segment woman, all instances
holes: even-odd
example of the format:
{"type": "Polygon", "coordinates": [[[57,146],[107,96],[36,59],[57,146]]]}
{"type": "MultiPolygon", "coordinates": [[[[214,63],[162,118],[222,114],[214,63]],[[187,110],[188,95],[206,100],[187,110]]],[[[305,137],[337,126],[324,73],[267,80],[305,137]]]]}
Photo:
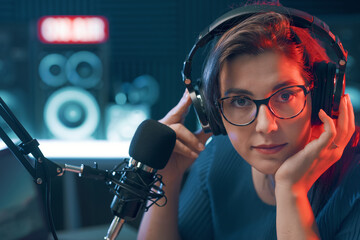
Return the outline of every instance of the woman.
{"type": "Polygon", "coordinates": [[[312,69],[314,62],[329,61],[324,49],[313,39],[307,31],[290,25],[290,20],[281,14],[269,12],[257,14],[243,21],[223,34],[210,54],[204,70],[205,100],[210,113],[219,115],[228,136],[216,136],[204,147],[209,135],[202,133],[193,134],[182,125],[191,101],[186,90],[179,104],[160,121],[175,130],[177,134],[176,146],[168,165],[159,172],[163,177],[168,203],[164,208],[153,207],[145,214],[139,232],[139,239],[320,239],[360,239],[360,171],[358,166],[357,143],[353,110],[348,94],[341,98],[338,120],[333,120],[322,109],[318,114],[321,124],[312,121],[312,94],[313,78],[312,69]],[[181,186],[184,173],[191,165],[190,172],[182,191],[181,186]]]}

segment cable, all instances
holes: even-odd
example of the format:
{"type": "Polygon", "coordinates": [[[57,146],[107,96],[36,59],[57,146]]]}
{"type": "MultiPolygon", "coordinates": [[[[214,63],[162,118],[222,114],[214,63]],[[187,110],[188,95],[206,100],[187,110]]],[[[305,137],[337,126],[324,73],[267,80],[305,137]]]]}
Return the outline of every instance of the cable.
{"type": "Polygon", "coordinates": [[[48,218],[49,226],[54,239],[54,240],[58,240],[57,233],[56,235],[56,230],[54,225],[52,213],[51,206],[51,178],[48,178],[45,184],[46,184],[45,191],[45,196],[46,214],[48,218]]]}

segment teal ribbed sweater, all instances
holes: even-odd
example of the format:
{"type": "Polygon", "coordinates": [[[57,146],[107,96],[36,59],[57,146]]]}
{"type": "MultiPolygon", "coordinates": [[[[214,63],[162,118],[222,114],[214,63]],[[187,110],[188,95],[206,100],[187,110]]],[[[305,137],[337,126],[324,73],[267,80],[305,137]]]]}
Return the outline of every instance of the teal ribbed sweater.
{"type": "MultiPolygon", "coordinates": [[[[254,189],[251,173],[251,166],[239,156],[231,144],[227,136],[216,136],[207,146],[192,166],[180,196],[179,209],[179,230],[183,240],[236,239],[252,239],[276,239],[276,207],[268,205],[261,201],[254,189]]],[[[322,239],[339,239],[343,240],[360,239],[360,167],[358,164],[348,175],[336,189],[327,203],[316,217],[317,222],[322,239]]],[[[360,159],[360,155],[355,156],[360,159]]]]}

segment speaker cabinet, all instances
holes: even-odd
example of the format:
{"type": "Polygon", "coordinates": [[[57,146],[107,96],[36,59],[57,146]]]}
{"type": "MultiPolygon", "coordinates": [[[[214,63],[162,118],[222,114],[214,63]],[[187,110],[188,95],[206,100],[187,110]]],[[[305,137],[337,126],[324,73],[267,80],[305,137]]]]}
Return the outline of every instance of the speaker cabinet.
{"type": "Polygon", "coordinates": [[[34,54],[34,59],[33,68],[36,116],[36,135],[40,138],[50,138],[76,140],[79,139],[104,139],[104,126],[103,113],[108,100],[108,53],[106,43],[98,44],[83,44],[79,45],[73,44],[45,44],[38,42],[34,54]]]}

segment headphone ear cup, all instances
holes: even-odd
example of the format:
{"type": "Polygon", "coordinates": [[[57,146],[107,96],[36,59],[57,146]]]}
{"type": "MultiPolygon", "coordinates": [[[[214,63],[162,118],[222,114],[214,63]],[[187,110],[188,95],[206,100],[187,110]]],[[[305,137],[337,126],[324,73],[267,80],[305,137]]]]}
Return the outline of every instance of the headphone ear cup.
{"type": "Polygon", "coordinates": [[[318,125],[322,123],[318,116],[320,109],[322,109],[331,117],[332,104],[334,91],[334,79],[336,71],[336,65],[330,62],[328,63],[324,62],[315,62],[313,66],[314,80],[314,87],[311,94],[312,100],[312,118],[311,120],[313,125],[318,125]]]}
{"type": "Polygon", "coordinates": [[[215,106],[211,107],[213,108],[212,110],[208,108],[207,109],[207,114],[210,126],[214,135],[218,135],[222,134],[223,135],[227,135],[227,133],[222,121],[222,119],[220,113],[216,107],[215,106]]]}
{"type": "Polygon", "coordinates": [[[204,98],[202,93],[201,90],[199,90],[198,86],[194,86],[194,87],[190,89],[188,87],[189,94],[191,98],[194,109],[201,126],[205,132],[209,132],[212,130],[209,125],[208,118],[205,111],[204,102],[204,98]]]}
{"type": "Polygon", "coordinates": [[[323,105],[324,107],[324,111],[330,116],[332,115],[332,111],[334,98],[335,78],[336,72],[336,65],[333,63],[329,62],[327,65],[327,79],[324,91],[324,101],[323,105]]]}
{"type": "Polygon", "coordinates": [[[210,127],[212,132],[214,136],[222,134],[223,135],[227,135],[227,133],[223,124],[221,116],[219,111],[213,102],[212,105],[209,101],[206,105],[205,95],[203,91],[202,84],[202,80],[198,80],[198,86],[199,93],[200,93],[203,100],[203,103],[205,114],[207,117],[208,123],[210,127]]]}
{"type": "Polygon", "coordinates": [[[217,135],[221,134],[225,135],[227,134],[222,122],[221,116],[217,110],[213,105],[209,106],[206,102],[201,85],[203,84],[199,78],[196,85],[195,85],[190,89],[188,88],[189,93],[192,101],[195,112],[196,113],[204,132],[208,132],[212,131],[213,135],[217,135]]]}
{"type": "MultiPolygon", "coordinates": [[[[202,106],[201,107],[200,115],[198,110],[196,110],[196,112],[200,121],[200,116],[201,116],[206,119],[207,124],[210,128],[213,135],[218,135],[222,134],[225,135],[227,134],[222,122],[221,116],[217,110],[213,105],[209,106],[209,104],[206,104],[206,102],[203,91],[201,87],[200,83],[196,88],[198,92],[198,96],[196,100],[198,105],[202,106]]],[[[193,100],[193,102],[195,109],[196,109],[195,105],[193,100]]],[[[206,132],[206,129],[203,130],[206,132]]]]}

